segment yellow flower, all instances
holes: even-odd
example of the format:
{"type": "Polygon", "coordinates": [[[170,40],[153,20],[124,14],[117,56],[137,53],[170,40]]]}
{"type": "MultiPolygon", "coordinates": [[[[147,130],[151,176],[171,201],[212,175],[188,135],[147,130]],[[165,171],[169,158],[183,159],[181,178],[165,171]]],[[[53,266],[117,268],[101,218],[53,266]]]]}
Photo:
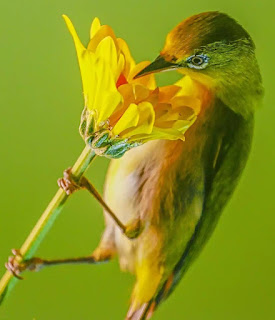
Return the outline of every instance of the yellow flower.
{"type": "Polygon", "coordinates": [[[101,26],[98,18],[94,19],[90,31],[90,40],[87,47],[83,46],[68,16],[63,16],[74,41],[81,73],[85,106],[81,119],[80,132],[85,141],[99,154],[114,158],[120,157],[131,148],[153,139],[166,139],[173,140],[180,139],[184,140],[184,133],[193,123],[200,110],[202,101],[201,90],[197,90],[189,77],[185,77],[175,85],[157,88],[155,82],[154,76],[150,75],[133,80],[133,77],[141,70],[150,63],[145,61],[136,65],[124,40],[116,37],[112,29],[106,25],[101,26]]]}

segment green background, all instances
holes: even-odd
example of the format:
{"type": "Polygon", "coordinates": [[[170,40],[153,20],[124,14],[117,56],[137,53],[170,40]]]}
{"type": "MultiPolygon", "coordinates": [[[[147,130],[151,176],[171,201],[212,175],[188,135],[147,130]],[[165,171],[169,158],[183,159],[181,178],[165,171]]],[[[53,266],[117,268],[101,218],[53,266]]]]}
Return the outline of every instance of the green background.
{"type": "MultiPolygon", "coordinates": [[[[111,25],[117,34],[127,41],[136,60],[151,60],[158,55],[168,31],[184,18],[203,11],[218,10],[228,13],[242,23],[256,42],[258,59],[261,67],[266,92],[264,107],[258,110],[253,148],[248,165],[235,194],[224,212],[217,229],[203,252],[169,300],[164,303],[156,314],[155,319],[222,320],[275,319],[274,275],[275,169],[275,142],[274,38],[274,1],[249,1],[233,0],[229,1],[199,0],[193,1],[101,0],[51,0],[7,1],[1,0],[0,9],[1,21],[0,98],[1,102],[0,131],[1,146],[0,181],[1,210],[0,215],[0,274],[4,273],[4,265],[11,248],[19,248],[57,188],[56,181],[64,169],[73,164],[83,147],[83,143],[78,133],[79,118],[83,106],[80,77],[72,40],[61,17],[64,12],[71,18],[84,42],[88,39],[89,26],[94,17],[98,16],[103,23],[111,25]]],[[[19,283],[0,309],[0,320],[24,320],[123,319],[127,309],[133,281],[132,276],[120,272],[117,261],[99,266],[76,266],[58,267],[25,275],[25,280],[19,283]]],[[[103,221],[100,206],[85,191],[74,194],[39,249],[36,255],[49,258],[87,255],[95,248],[103,229],[103,221]]],[[[108,163],[107,159],[97,159],[89,171],[88,175],[101,192],[108,163]]],[[[172,74],[159,76],[161,85],[172,81],[177,77],[172,74]]]]}

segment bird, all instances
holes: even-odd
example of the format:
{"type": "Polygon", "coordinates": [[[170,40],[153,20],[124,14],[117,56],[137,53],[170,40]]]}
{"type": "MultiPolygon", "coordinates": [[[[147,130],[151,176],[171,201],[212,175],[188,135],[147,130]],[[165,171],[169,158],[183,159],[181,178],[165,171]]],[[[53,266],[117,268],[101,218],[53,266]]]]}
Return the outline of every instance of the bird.
{"type": "Polygon", "coordinates": [[[236,186],[247,161],[253,136],[254,112],[261,103],[263,92],[261,76],[255,54],[255,45],[247,31],[237,22],[226,14],[215,11],[201,13],[188,18],[179,23],[167,36],[164,47],[155,61],[140,72],[136,77],[158,72],[177,70],[184,76],[188,76],[207,90],[208,96],[196,121],[186,133],[186,141],[171,141],[163,140],[153,141],[130,151],[122,158],[111,162],[105,184],[105,199],[124,222],[138,217],[144,222],[144,229],[138,238],[131,240],[124,237],[110,218],[106,217],[107,225],[100,244],[112,244],[111,249],[118,253],[121,268],[136,274],[136,280],[131,299],[131,304],[126,319],[131,320],[149,319],[159,304],[169,296],[192,263],[201,251],[212,233],[224,208],[236,186]]]}
{"type": "MultiPolygon", "coordinates": [[[[122,270],[133,273],[136,279],[126,320],[143,320],[151,318],[160,304],[168,298],[203,248],[212,234],[223,210],[237,185],[248,158],[253,138],[254,114],[261,102],[263,94],[262,80],[255,53],[255,44],[246,30],[235,20],[226,14],[216,11],[209,11],[192,16],[184,20],[168,33],[163,50],[155,60],[137,74],[135,78],[154,73],[169,71],[177,71],[184,77],[189,77],[197,88],[201,88],[204,98],[200,113],[194,123],[185,134],[185,141],[157,140],[148,142],[129,151],[119,159],[111,160],[106,177],[103,200],[90,185],[90,190],[104,205],[105,229],[98,246],[90,258],[68,259],[50,261],[34,258],[28,268],[33,270],[43,266],[52,264],[81,262],[92,263],[109,260],[117,255],[122,270]],[[135,221],[133,231],[140,229],[131,237],[126,237],[113,218],[114,214],[125,226],[131,221],[135,221]]],[[[66,177],[60,180],[60,186],[69,191],[70,172],[66,170],[66,177]]],[[[89,189],[89,183],[84,177],[80,185],[89,189]]],[[[9,266],[15,274],[19,273],[11,260],[9,266]]],[[[27,268],[25,264],[19,271],[27,268]]]]}

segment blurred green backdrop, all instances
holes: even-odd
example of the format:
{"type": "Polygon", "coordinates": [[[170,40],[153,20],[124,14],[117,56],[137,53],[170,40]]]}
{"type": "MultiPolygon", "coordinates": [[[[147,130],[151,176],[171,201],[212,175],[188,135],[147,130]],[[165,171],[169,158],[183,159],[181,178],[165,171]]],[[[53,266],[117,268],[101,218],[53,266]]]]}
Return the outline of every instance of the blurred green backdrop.
{"type": "MultiPolygon", "coordinates": [[[[239,186],[223,215],[217,229],[203,253],[187,274],[175,292],[156,314],[155,319],[230,320],[261,319],[270,320],[275,318],[274,305],[274,234],[275,140],[274,119],[275,115],[274,64],[274,1],[242,0],[221,1],[215,0],[180,1],[116,0],[83,0],[36,1],[34,0],[0,1],[1,23],[1,75],[0,86],[1,112],[0,121],[1,155],[0,174],[1,178],[0,247],[0,275],[4,273],[4,265],[11,248],[19,248],[57,188],[55,180],[62,175],[62,171],[73,163],[84,146],[78,132],[79,117],[83,106],[80,77],[73,42],[60,15],[66,12],[73,21],[83,41],[88,40],[89,25],[95,16],[113,27],[116,33],[127,41],[136,60],[153,59],[162,47],[166,33],[184,18],[203,11],[220,10],[233,16],[246,28],[255,40],[266,91],[264,107],[258,111],[253,149],[247,168],[239,186]]],[[[116,262],[99,266],[73,266],[53,268],[40,273],[26,274],[25,280],[19,283],[0,310],[0,319],[20,319],[24,320],[123,319],[127,309],[133,280],[130,275],[121,273],[116,262]]],[[[84,255],[89,254],[96,246],[103,228],[103,221],[99,205],[85,192],[79,192],[72,197],[38,251],[36,255],[51,258],[84,255]]],[[[87,175],[101,191],[108,162],[106,159],[97,159],[87,175]]],[[[166,74],[158,77],[161,84],[173,81],[176,75],[166,74]]]]}

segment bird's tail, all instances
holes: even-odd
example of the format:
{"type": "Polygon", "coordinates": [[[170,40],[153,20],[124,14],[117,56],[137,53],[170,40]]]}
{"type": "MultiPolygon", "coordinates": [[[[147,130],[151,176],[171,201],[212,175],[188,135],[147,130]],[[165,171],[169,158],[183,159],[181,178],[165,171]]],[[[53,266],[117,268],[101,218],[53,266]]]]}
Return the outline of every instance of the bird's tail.
{"type": "Polygon", "coordinates": [[[134,300],[131,304],[129,309],[125,320],[149,320],[152,316],[158,306],[161,302],[167,298],[172,291],[174,286],[174,276],[175,275],[171,274],[161,287],[158,289],[154,297],[150,300],[149,301],[142,304],[138,307],[136,307],[136,303],[134,300]]]}
{"type": "Polygon", "coordinates": [[[138,309],[134,308],[133,307],[132,303],[129,309],[125,320],[142,320],[149,319],[147,316],[148,312],[148,308],[149,310],[151,303],[149,302],[145,302],[147,303],[143,303],[140,307],[136,308],[138,309]]]}

